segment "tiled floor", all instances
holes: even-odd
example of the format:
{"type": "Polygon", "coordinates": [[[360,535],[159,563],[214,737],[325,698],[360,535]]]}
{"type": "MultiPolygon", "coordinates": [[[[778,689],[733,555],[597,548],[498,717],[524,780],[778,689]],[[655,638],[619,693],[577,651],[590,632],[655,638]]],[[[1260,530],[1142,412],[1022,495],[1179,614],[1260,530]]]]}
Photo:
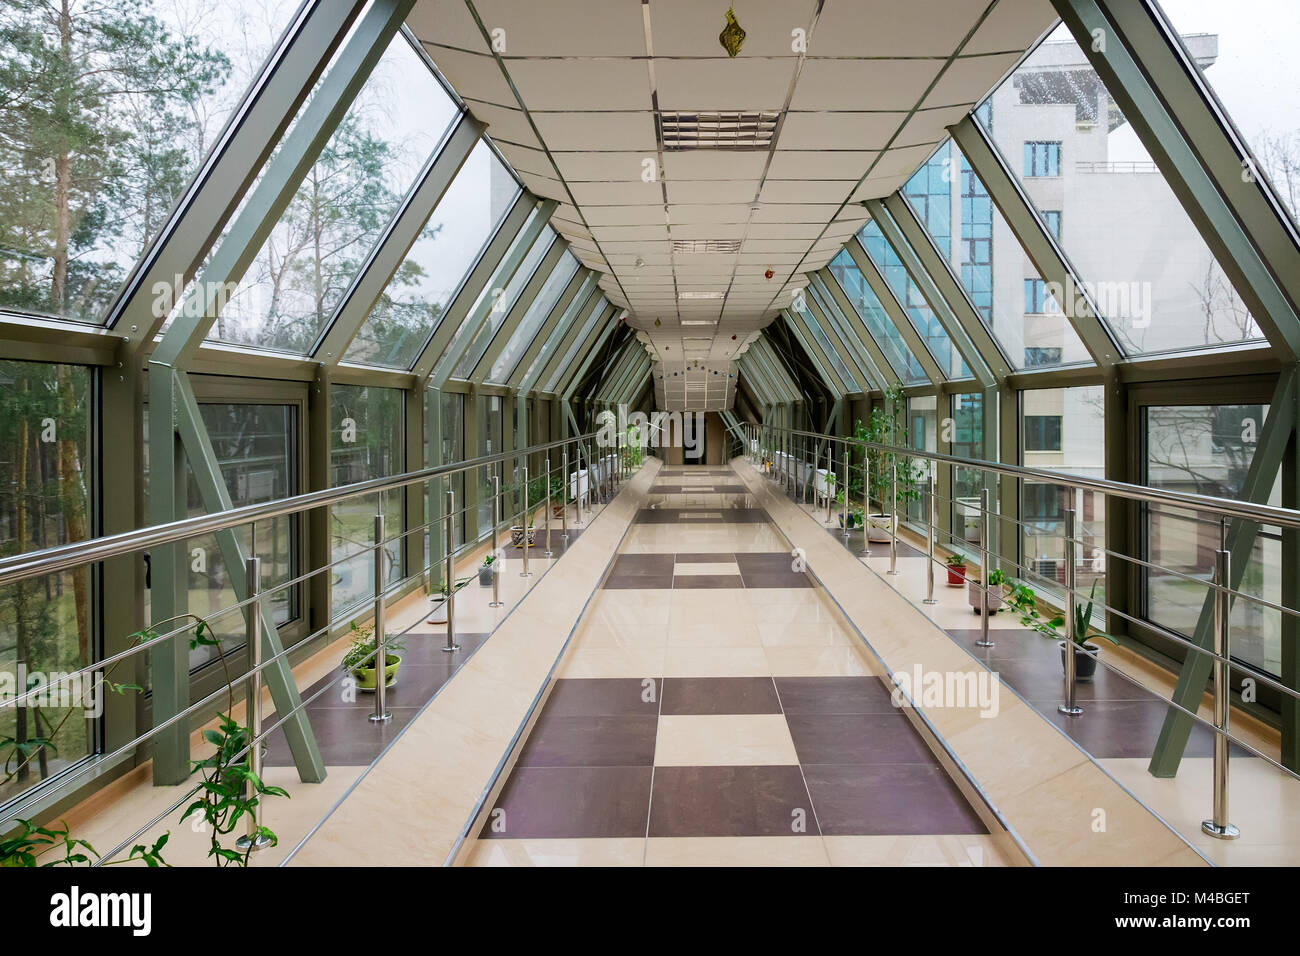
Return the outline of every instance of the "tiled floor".
{"type": "MultiPolygon", "coordinates": [[[[862,534],[855,530],[845,542],[836,514],[826,523],[824,507],[814,512],[834,537],[944,629],[955,642],[968,650],[1043,716],[1059,727],[1119,782],[1219,865],[1296,865],[1300,860],[1300,784],[1235,745],[1231,749],[1231,818],[1244,834],[1236,841],[1218,841],[1201,833],[1200,821],[1209,815],[1212,802],[1212,733],[1201,724],[1193,728],[1178,776],[1170,779],[1154,778],[1146,769],[1168,707],[1159,694],[1169,694],[1173,677],[1129,664],[1128,656],[1105,645],[1102,651],[1125,670],[1125,674],[1100,666],[1094,678],[1076,684],[1076,699],[1084,713],[1068,718],[1056,709],[1063,697],[1062,667],[1057,643],[1022,627],[1018,618],[1004,611],[989,618],[993,648],[976,648],[981,631],[964,587],[945,587],[943,568],[937,568],[936,605],[925,606],[925,552],[900,541],[898,552],[898,575],[887,575],[890,545],[872,543],[870,556],[862,556],[862,534]]],[[[1234,726],[1264,752],[1277,753],[1275,739],[1234,726]]]]}
{"type": "MultiPolygon", "coordinates": [[[[1009,861],[870,666],[859,643],[807,575],[793,566],[791,553],[750,498],[730,496],[726,504],[689,505],[670,493],[639,513],[604,584],[590,604],[542,709],[486,819],[467,862],[481,865],[624,864],[756,864],[905,863],[987,865],[1009,861]]],[[[691,482],[690,469],[664,469],[672,481],[691,482]]]]}

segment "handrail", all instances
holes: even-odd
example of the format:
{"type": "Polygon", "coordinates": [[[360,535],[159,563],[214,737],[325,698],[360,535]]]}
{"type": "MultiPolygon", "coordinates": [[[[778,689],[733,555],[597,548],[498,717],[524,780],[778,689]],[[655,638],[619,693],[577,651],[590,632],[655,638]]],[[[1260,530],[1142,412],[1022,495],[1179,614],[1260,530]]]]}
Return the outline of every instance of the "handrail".
{"type": "MultiPolygon", "coordinates": [[[[748,441],[743,450],[751,461],[800,500],[812,485],[810,468],[819,467],[824,447],[828,478],[818,493],[826,497],[826,522],[831,522],[836,470],[843,468],[846,491],[854,471],[864,474],[863,508],[870,509],[869,459],[854,467],[849,448],[878,451],[904,459],[918,458],[958,467],[1098,492],[1105,495],[1218,515],[1219,539],[1210,580],[1203,580],[1135,557],[1102,549],[1107,556],[1155,569],[1204,585],[1212,600],[1213,619],[1208,647],[1152,622],[1141,620],[1102,601],[1101,609],[1155,630],[1187,649],[1211,661],[1213,721],[1169,696],[1151,691],[1171,708],[1214,733],[1213,815],[1201,823],[1203,833],[1221,839],[1233,839],[1239,832],[1228,820],[1229,741],[1297,781],[1300,774],[1229,731],[1230,668],[1243,672],[1286,697],[1300,700],[1300,691],[1274,678],[1257,665],[1232,657],[1230,610],[1233,597],[1289,615],[1300,616],[1300,611],[1251,595],[1232,586],[1228,517],[1283,528],[1300,528],[1300,511],[1204,495],[1190,494],[1049,470],[1012,465],[772,425],[745,422],[748,441]],[[798,452],[796,438],[816,441],[815,460],[806,460],[807,441],[798,452]],[[842,467],[832,451],[837,444],[844,447],[842,467]],[[806,492],[798,496],[801,480],[806,492]]],[[[1074,508],[1064,509],[1064,534],[1044,536],[1061,539],[1065,572],[1063,649],[1085,642],[1093,627],[1084,622],[1084,634],[1076,634],[1076,602],[1084,596],[1075,576],[1084,542],[1079,539],[1074,508]]],[[[1008,520],[1023,530],[1029,525],[1015,515],[1003,516],[986,488],[980,491],[978,503],[961,503],[979,519],[979,544],[975,547],[985,573],[995,558],[989,536],[991,522],[1008,520]]],[[[926,497],[930,511],[923,519],[926,529],[926,604],[934,604],[935,524],[939,501],[958,504],[958,500],[936,494],[933,465],[928,467],[926,497]]],[[[896,574],[898,530],[897,462],[892,466],[893,486],[879,495],[882,508],[888,507],[891,574],[896,574]]],[[[1075,696],[1075,652],[1064,654],[1064,701],[1057,710],[1072,718],[1084,713],[1075,696]]],[[[995,646],[988,629],[991,594],[1002,587],[988,583],[989,574],[971,582],[982,596],[979,648],[995,646]]],[[[1022,576],[1038,581],[1049,580],[1019,561],[1002,556],[1022,576]]],[[[844,494],[841,515],[845,544],[850,540],[849,495],[844,494]]],[[[1147,686],[1104,659],[1096,663],[1143,687],[1147,686]]],[[[864,531],[863,557],[871,554],[864,531]]]]}
{"type": "Polygon", "coordinates": [[[963,458],[917,448],[906,448],[878,443],[860,441],[850,437],[825,435],[821,433],[757,425],[761,429],[854,445],[904,457],[924,458],[955,465],[971,470],[988,471],[1013,477],[1040,479],[1049,483],[1102,492],[1106,494],[1149,503],[1169,504],[1193,510],[1212,511],[1255,523],[1300,529],[1300,511],[1269,505],[1264,505],[1211,496],[1180,492],[1051,470],[1010,465],[979,459],[963,458]]]}
{"type": "Polygon", "coordinates": [[[599,433],[592,432],[561,440],[382,478],[378,478],[262,503],[242,506],[210,514],[47,548],[0,560],[0,586],[81,566],[265,519],[292,514],[374,493],[398,488],[594,438],[599,433]]]}

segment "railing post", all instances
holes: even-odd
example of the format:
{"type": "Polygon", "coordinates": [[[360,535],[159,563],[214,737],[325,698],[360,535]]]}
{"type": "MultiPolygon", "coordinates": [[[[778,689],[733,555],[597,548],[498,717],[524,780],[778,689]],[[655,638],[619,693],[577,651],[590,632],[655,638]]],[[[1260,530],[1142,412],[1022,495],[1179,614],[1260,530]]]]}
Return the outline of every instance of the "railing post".
{"type": "Polygon", "coordinates": [[[844,540],[848,541],[850,534],[848,516],[850,477],[850,467],[851,461],[849,449],[847,443],[843,453],[844,482],[841,488],[843,495],[843,501],[841,511],[841,518],[844,540]]]}
{"type": "Polygon", "coordinates": [[[489,603],[489,607],[499,607],[504,605],[499,596],[500,579],[503,561],[503,554],[499,545],[499,529],[501,520],[500,475],[494,473],[492,477],[493,497],[493,510],[491,544],[494,565],[492,587],[493,591],[492,599],[489,603]]]}
{"type": "Polygon", "coordinates": [[[834,468],[833,447],[828,436],[827,445],[827,474],[824,480],[824,490],[826,498],[826,522],[829,526],[832,521],[832,515],[833,497],[831,489],[831,483],[834,477],[834,468]]]}
{"type": "MultiPolygon", "coordinates": [[[[248,558],[246,570],[247,593],[250,601],[246,608],[246,644],[249,656],[250,675],[246,683],[246,718],[249,745],[248,758],[249,770],[262,780],[265,744],[258,739],[262,734],[261,692],[262,688],[262,620],[263,604],[261,582],[261,559],[254,554],[248,558]]],[[[270,838],[258,833],[259,819],[264,821],[265,802],[259,801],[257,813],[246,814],[246,834],[236,839],[236,847],[242,850],[260,850],[271,844],[270,838]]]]}
{"type": "Polygon", "coordinates": [[[1058,711],[1069,716],[1079,716],[1083,709],[1076,704],[1076,666],[1075,651],[1083,642],[1075,643],[1078,638],[1086,639],[1086,627],[1083,635],[1077,634],[1076,601],[1077,579],[1076,552],[1076,511],[1071,508],[1064,511],[1064,523],[1065,537],[1063,551],[1063,560],[1065,564],[1065,639],[1063,643],[1064,683],[1064,703],[1058,706],[1058,711]]]}
{"type": "Polygon", "coordinates": [[[459,650],[460,646],[455,641],[455,621],[454,608],[456,592],[454,570],[454,493],[450,487],[450,477],[448,477],[445,495],[446,511],[444,530],[445,554],[445,582],[446,594],[445,605],[447,612],[447,627],[446,642],[442,650],[449,653],[459,650]]]}
{"type": "Polygon", "coordinates": [[[550,484],[551,470],[551,463],[549,457],[544,460],[546,494],[544,514],[545,526],[545,549],[543,553],[545,557],[553,557],[554,552],[551,547],[552,499],[550,484]]]}
{"type": "Polygon", "coordinates": [[[871,556],[870,541],[871,514],[870,501],[870,482],[871,478],[870,461],[870,451],[864,444],[863,449],[863,493],[862,497],[863,507],[862,525],[863,535],[863,543],[860,556],[867,557],[871,556]]]}
{"type": "Polygon", "coordinates": [[[988,487],[983,487],[980,492],[980,506],[979,543],[981,558],[981,587],[980,591],[981,615],[981,636],[975,645],[984,648],[995,646],[989,635],[989,579],[991,571],[991,562],[989,530],[989,513],[990,497],[988,487]]]}
{"type": "Polygon", "coordinates": [[[935,480],[933,467],[931,467],[928,480],[927,497],[927,514],[926,518],[927,532],[927,596],[922,603],[933,605],[939,603],[935,597],[935,517],[936,499],[935,480]]]}
{"type": "Polygon", "coordinates": [[[382,723],[392,718],[386,706],[386,675],[387,657],[385,588],[386,580],[383,561],[384,557],[385,521],[382,511],[374,517],[374,534],[375,542],[373,554],[374,580],[373,633],[375,644],[375,653],[372,663],[375,669],[375,709],[369,720],[382,723]]]}
{"type": "Polygon", "coordinates": [[[570,483],[568,454],[567,445],[562,449],[562,500],[561,504],[562,540],[566,542],[569,540],[567,510],[567,499],[570,483]]]}
{"type": "Polygon", "coordinates": [[[523,504],[522,521],[522,533],[521,548],[523,567],[520,576],[525,577],[531,576],[529,569],[529,523],[530,513],[529,490],[529,474],[528,467],[525,463],[522,468],[522,500],[523,504]]]}
{"type": "Polygon", "coordinates": [[[1216,729],[1213,754],[1213,817],[1202,822],[1202,832],[1219,839],[1236,839],[1241,833],[1228,819],[1229,792],[1229,739],[1227,735],[1230,713],[1229,679],[1230,623],[1231,554],[1226,545],[1227,518],[1221,518],[1221,537],[1220,548],[1215,554],[1214,630],[1213,697],[1214,724],[1216,729]]]}
{"type": "Polygon", "coordinates": [[[890,493],[890,566],[887,573],[891,575],[897,575],[898,535],[897,462],[891,464],[890,493]]]}

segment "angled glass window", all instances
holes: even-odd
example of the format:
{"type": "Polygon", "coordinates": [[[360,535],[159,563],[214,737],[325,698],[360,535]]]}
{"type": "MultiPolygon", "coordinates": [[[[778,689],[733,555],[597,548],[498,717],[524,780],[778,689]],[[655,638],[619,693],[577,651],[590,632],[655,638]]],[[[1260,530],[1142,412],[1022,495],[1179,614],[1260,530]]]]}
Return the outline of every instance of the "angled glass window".
{"type": "Polygon", "coordinates": [[[1293,219],[1300,217],[1300,89],[1294,73],[1295,50],[1300,42],[1300,7],[1291,0],[1243,0],[1229,4],[1210,3],[1203,0],[1161,0],[1160,7],[1184,40],[1231,121],[1253,153],[1258,170],[1269,179],[1293,219]]]}
{"type": "Polygon", "coordinates": [[[840,355],[838,343],[834,344],[816,316],[808,309],[802,297],[795,297],[792,307],[798,314],[810,331],[817,343],[826,354],[836,373],[840,378],[848,391],[863,391],[862,385],[857,381],[840,355]]]}
{"type": "Polygon", "coordinates": [[[859,337],[847,325],[847,320],[840,312],[836,303],[830,300],[829,294],[824,294],[824,287],[817,282],[811,282],[807,290],[824,314],[837,341],[842,344],[844,354],[852,356],[861,374],[858,375],[859,383],[869,389],[877,386],[877,383],[862,380],[864,376],[869,376],[872,365],[868,356],[862,355],[864,347],[859,337]]]}
{"type": "Polygon", "coordinates": [[[579,332],[575,337],[561,360],[556,366],[549,380],[543,385],[542,392],[553,392],[563,374],[570,368],[582,346],[588,341],[593,334],[598,321],[608,307],[608,303],[605,297],[601,295],[595,306],[587,316],[579,332]]]}
{"type": "Polygon", "coordinates": [[[485,141],[478,142],[470,154],[344,355],[345,362],[408,369],[440,322],[442,316],[520,192],[516,182],[485,141]]]}
{"type": "Polygon", "coordinates": [[[927,376],[848,252],[842,249],[831,262],[829,268],[870,334],[889,362],[899,380],[907,384],[928,383],[927,376]]]}
{"type": "MultiPolygon", "coordinates": [[[[902,192],[964,288],[981,319],[1016,370],[1091,361],[1088,352],[989,195],[985,187],[955,143],[948,140],[905,186],[902,192]]],[[[1053,216],[1059,229],[1060,213],[1056,209],[1053,216]]]]}
{"type": "Polygon", "coordinates": [[[971,373],[957,350],[953,348],[947,333],[892,246],[874,221],[869,221],[858,234],[858,238],[904,310],[913,326],[924,341],[933,358],[951,379],[970,378],[971,373]]]}
{"type": "MultiPolygon", "coordinates": [[[[1064,250],[1125,354],[1148,354],[1242,344],[1263,336],[1179,202],[1068,30],[1062,26],[1052,33],[991,96],[975,115],[1050,228],[1066,223],[1060,234],[1064,250]],[[1058,174],[1026,174],[1021,160],[1041,143],[1061,143],[1058,174]]],[[[1215,36],[1184,36],[1184,40],[1212,83],[1215,79],[1215,36]]],[[[1062,347],[1062,362],[1069,362],[1072,348],[1068,341],[1052,342],[1026,319],[1025,348],[1062,347]]],[[[1262,96],[1256,104],[1258,115],[1286,123],[1272,102],[1262,96]]],[[[1074,309],[1075,295],[1064,295],[1060,308],[1074,309]]],[[[1065,326],[1055,317],[1049,319],[1058,330],[1065,326]]],[[[1248,95],[1259,98],[1259,89],[1252,87],[1248,95]]],[[[995,261],[999,249],[995,233],[995,261]]]]}
{"type": "Polygon", "coordinates": [[[534,337],[577,270],[580,263],[567,249],[562,256],[494,364],[486,380],[494,384],[504,384],[514,370],[515,365],[534,337]]]}
{"type": "MultiPolygon", "coordinates": [[[[451,377],[467,380],[533,275],[556,237],[554,230],[549,225],[543,228],[512,277],[502,288],[494,279],[484,291],[470,315],[475,313],[486,296],[492,302],[487,314],[454,368],[451,377]]],[[[452,355],[457,353],[457,340],[464,341],[472,326],[466,323],[452,344],[452,355]]]]}
{"type": "MultiPolygon", "coordinates": [[[[553,352],[566,337],[575,324],[585,319],[588,315],[587,309],[592,307],[592,300],[588,298],[594,291],[589,288],[585,291],[580,291],[579,297],[569,305],[567,317],[563,317],[553,330],[551,335],[534,357],[527,368],[519,378],[521,388],[530,388],[534,385],[533,378],[547,362],[553,352]]],[[[603,297],[596,296],[595,304],[598,306],[603,297]]],[[[514,378],[517,373],[512,373],[510,377],[514,378]]]]}
{"type": "Polygon", "coordinates": [[[0,177],[0,307],[99,324],[122,282],[169,218],[170,212],[300,5],[300,0],[239,0],[207,6],[158,0],[132,4],[70,4],[65,37],[56,8],[37,3],[8,3],[0,13],[0,177]]]}
{"type": "Polygon", "coordinates": [[[457,117],[457,108],[426,63],[401,33],[395,37],[305,179],[245,276],[231,294],[207,338],[248,347],[304,354],[309,351],[420,172],[457,117]]]}

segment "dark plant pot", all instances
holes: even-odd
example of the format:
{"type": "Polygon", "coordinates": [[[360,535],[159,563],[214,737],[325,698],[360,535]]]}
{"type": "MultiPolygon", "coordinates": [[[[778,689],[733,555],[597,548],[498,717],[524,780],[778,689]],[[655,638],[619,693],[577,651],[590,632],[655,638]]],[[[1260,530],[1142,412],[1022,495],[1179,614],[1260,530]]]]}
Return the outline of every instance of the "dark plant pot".
{"type": "Polygon", "coordinates": [[[951,587],[961,587],[965,582],[965,566],[957,566],[947,565],[947,585],[951,587]]]}
{"type": "Polygon", "coordinates": [[[561,504],[553,504],[552,509],[552,514],[554,518],[558,519],[563,517],[565,505],[561,504]]]}
{"type": "MultiPolygon", "coordinates": [[[[982,587],[981,582],[974,580],[968,580],[968,599],[974,613],[978,614],[982,613],[982,587]]],[[[993,587],[988,594],[988,607],[990,614],[995,614],[1003,605],[1003,598],[999,588],[993,587]]]]}
{"type": "MultiPolygon", "coordinates": [[[[1086,682],[1092,680],[1096,672],[1100,650],[1100,646],[1086,641],[1083,647],[1075,646],[1075,672],[1076,680],[1086,682]]],[[[1063,669],[1065,665],[1066,642],[1062,640],[1059,644],[1063,669]]]]}
{"type": "MultiPolygon", "coordinates": [[[[362,667],[354,669],[352,673],[357,682],[357,689],[362,691],[373,692],[376,686],[375,681],[375,667],[362,667]]],[[[388,664],[385,669],[385,687],[391,687],[395,682],[402,658],[398,655],[390,653],[386,655],[388,664]]]]}
{"type": "Polygon", "coordinates": [[[495,564],[493,565],[480,567],[478,573],[479,584],[485,587],[491,586],[495,572],[495,564]]]}
{"type": "MultiPolygon", "coordinates": [[[[510,529],[512,545],[516,547],[522,546],[524,539],[524,529],[520,526],[515,526],[510,529]]],[[[527,534],[527,544],[530,548],[535,545],[536,533],[536,528],[530,527],[527,534]]]]}

